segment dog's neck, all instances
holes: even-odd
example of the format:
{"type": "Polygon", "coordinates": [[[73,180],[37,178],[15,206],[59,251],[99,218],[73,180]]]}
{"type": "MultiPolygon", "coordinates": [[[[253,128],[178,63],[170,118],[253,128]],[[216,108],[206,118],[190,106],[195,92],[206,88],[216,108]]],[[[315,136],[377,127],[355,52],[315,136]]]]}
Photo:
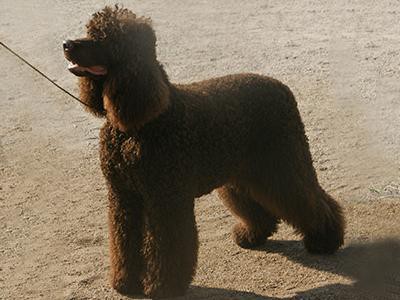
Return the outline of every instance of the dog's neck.
{"type": "Polygon", "coordinates": [[[156,118],[168,109],[170,102],[170,84],[167,75],[160,64],[157,69],[148,74],[148,77],[141,77],[133,76],[128,78],[128,80],[119,78],[113,78],[105,84],[103,92],[103,105],[106,112],[106,117],[113,127],[117,128],[121,131],[127,133],[132,132],[136,132],[148,123],[156,118]],[[126,80],[126,82],[121,81],[126,80]]]}
{"type": "Polygon", "coordinates": [[[147,110],[141,116],[125,119],[123,117],[124,112],[123,112],[114,105],[114,101],[107,95],[103,95],[103,103],[106,113],[106,117],[112,126],[125,133],[136,132],[147,124],[151,121],[155,119],[168,109],[170,102],[168,97],[165,101],[161,101],[158,106],[152,107],[149,106],[147,110]]]}

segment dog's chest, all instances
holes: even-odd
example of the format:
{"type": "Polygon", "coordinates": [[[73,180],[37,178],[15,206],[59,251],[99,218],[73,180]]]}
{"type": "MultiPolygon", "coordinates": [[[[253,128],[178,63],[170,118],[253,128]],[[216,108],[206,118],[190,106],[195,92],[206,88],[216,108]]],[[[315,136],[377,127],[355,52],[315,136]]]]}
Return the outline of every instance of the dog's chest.
{"type": "Polygon", "coordinates": [[[132,176],[139,167],[142,155],[142,145],[135,138],[126,136],[125,134],[119,134],[115,131],[105,129],[100,137],[101,148],[100,155],[101,163],[103,172],[106,177],[116,175],[120,177],[132,176]]]}
{"type": "Polygon", "coordinates": [[[142,145],[138,141],[133,138],[128,138],[121,143],[116,145],[115,149],[118,154],[118,160],[120,171],[124,173],[133,171],[138,168],[141,159],[142,153],[142,145]]]}

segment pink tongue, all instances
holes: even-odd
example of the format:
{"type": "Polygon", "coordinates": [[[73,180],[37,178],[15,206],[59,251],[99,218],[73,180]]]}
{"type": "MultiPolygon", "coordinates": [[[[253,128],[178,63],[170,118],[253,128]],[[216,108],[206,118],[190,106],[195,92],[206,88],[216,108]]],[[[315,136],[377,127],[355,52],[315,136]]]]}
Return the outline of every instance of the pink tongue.
{"type": "Polygon", "coordinates": [[[107,72],[106,68],[102,66],[92,66],[90,67],[84,67],[87,71],[93,74],[98,75],[105,75],[107,72]]]}
{"type": "Polygon", "coordinates": [[[80,66],[76,64],[71,63],[68,65],[68,69],[82,72],[86,71],[92,74],[97,75],[103,75],[107,74],[107,70],[104,66],[98,65],[87,67],[80,66]]]}

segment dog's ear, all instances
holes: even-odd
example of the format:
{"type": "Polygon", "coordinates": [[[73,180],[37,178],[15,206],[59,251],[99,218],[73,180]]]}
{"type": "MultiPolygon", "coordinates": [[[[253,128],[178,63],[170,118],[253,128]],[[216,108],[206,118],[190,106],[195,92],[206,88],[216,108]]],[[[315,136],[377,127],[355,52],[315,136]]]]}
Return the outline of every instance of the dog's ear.
{"type": "Polygon", "coordinates": [[[102,98],[103,86],[104,80],[95,80],[85,77],[80,77],[79,80],[80,100],[86,104],[85,109],[94,115],[98,117],[104,117],[106,114],[103,103],[103,96],[102,98]]]}
{"type": "Polygon", "coordinates": [[[110,121],[122,131],[136,130],[155,118],[164,111],[165,111],[169,104],[169,85],[167,76],[158,62],[156,56],[156,37],[148,19],[138,18],[131,18],[122,22],[121,27],[124,33],[123,38],[124,40],[119,43],[118,47],[123,48],[116,51],[122,60],[121,67],[108,76],[104,91],[104,105],[107,112],[107,116],[110,121]]]}

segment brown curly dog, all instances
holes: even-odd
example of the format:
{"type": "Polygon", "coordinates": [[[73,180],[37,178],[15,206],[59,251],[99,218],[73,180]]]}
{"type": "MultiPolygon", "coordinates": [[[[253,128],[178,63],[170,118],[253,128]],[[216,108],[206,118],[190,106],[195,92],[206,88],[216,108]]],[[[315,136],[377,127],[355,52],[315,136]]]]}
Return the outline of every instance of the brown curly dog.
{"type": "Polygon", "coordinates": [[[332,253],[343,244],[344,222],[341,208],[320,186],[313,166],[306,135],[294,96],[285,85],[272,78],[251,74],[232,75],[184,85],[171,83],[156,56],[156,37],[149,20],[122,8],[107,7],[93,15],[87,26],[87,38],[64,41],[64,54],[70,62],[69,70],[80,77],[80,95],[92,114],[107,118],[100,134],[100,149],[101,167],[108,184],[109,194],[109,225],[112,286],[122,294],[142,294],[153,297],[165,297],[183,295],[194,275],[197,261],[198,240],[194,212],[194,199],[217,188],[222,201],[239,220],[233,230],[233,238],[240,247],[249,248],[260,246],[277,230],[277,224],[281,219],[292,225],[304,238],[305,247],[312,253],[332,253]]]}

